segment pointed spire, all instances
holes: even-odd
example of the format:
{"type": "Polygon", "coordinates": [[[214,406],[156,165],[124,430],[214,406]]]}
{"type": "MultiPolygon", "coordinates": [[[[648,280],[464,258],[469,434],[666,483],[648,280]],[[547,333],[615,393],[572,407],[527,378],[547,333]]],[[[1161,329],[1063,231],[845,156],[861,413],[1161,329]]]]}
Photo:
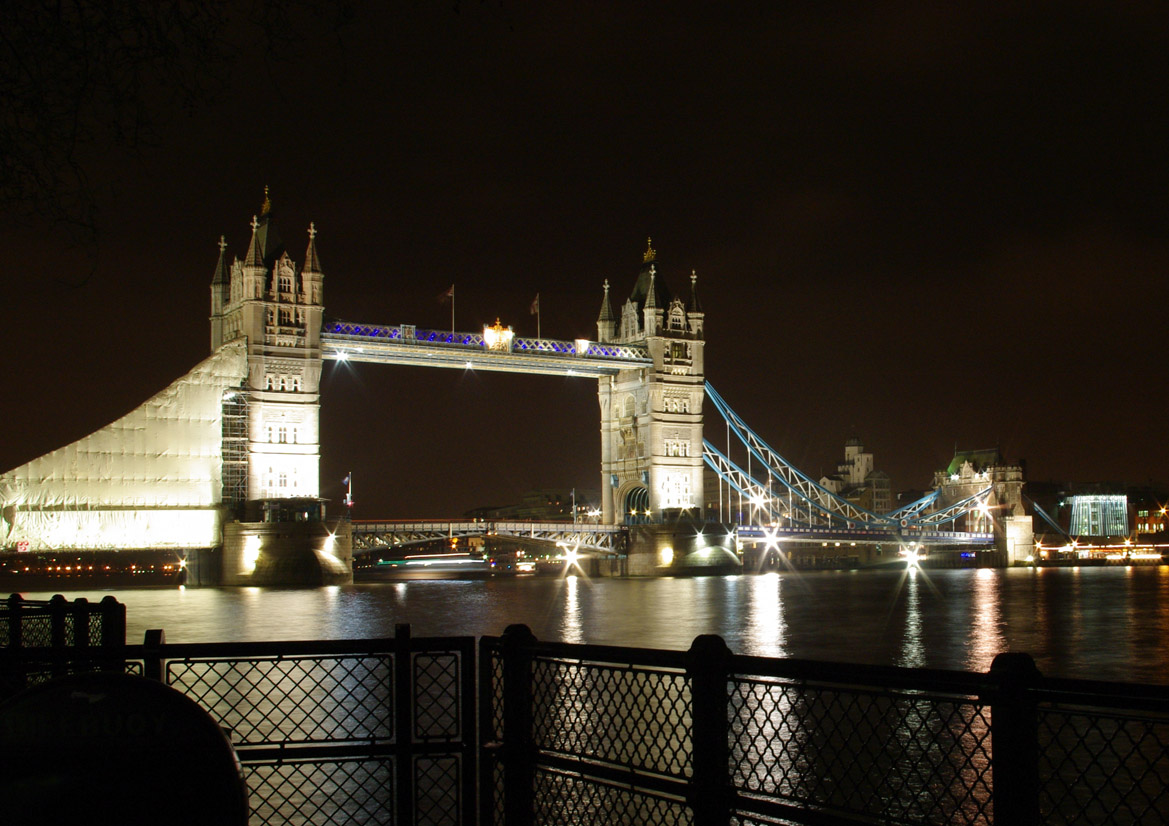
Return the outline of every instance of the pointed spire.
{"type": "MultiPolygon", "coordinates": [[[[656,265],[649,266],[649,285],[644,306],[645,309],[656,309],[656,286],[655,282],[656,274],[656,265]]],[[[651,248],[650,252],[653,252],[651,248]]]]}
{"type": "Polygon", "coordinates": [[[226,261],[226,245],[225,237],[221,235],[218,246],[220,251],[218,261],[213,274],[212,284],[226,284],[229,282],[228,271],[226,261]]]}
{"type": "Polygon", "coordinates": [[[308,230],[309,240],[305,256],[305,263],[303,269],[303,273],[322,273],[318,256],[315,245],[315,238],[317,233],[314,222],[311,222],[308,230]]]}
{"type": "Polygon", "coordinates": [[[598,323],[605,322],[612,322],[616,320],[612,309],[609,292],[610,288],[608,279],[605,279],[603,286],[604,291],[601,309],[598,318],[598,323]]]}
{"type": "Polygon", "coordinates": [[[252,231],[252,236],[250,241],[247,255],[244,262],[244,266],[262,267],[264,264],[264,257],[259,230],[261,223],[257,217],[253,216],[251,223],[252,231]]]}
{"type": "Polygon", "coordinates": [[[691,294],[688,309],[688,313],[702,313],[702,307],[698,295],[696,284],[697,278],[695,269],[693,269],[690,277],[691,285],[691,294]]]}

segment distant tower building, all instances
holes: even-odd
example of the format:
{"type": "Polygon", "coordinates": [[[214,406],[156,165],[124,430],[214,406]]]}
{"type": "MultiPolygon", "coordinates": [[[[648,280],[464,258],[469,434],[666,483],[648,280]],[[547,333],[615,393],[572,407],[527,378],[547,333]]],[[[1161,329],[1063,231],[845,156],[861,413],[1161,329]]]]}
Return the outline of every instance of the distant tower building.
{"type": "Polygon", "coordinates": [[[874,454],[865,451],[862,440],[854,436],[845,443],[845,459],[837,465],[836,473],[821,478],[820,485],[831,492],[837,494],[859,506],[878,514],[888,513],[892,508],[891,484],[886,473],[874,470],[874,454]]]}
{"type": "Polygon", "coordinates": [[[695,273],[691,272],[689,299],[674,298],[661,278],[652,241],[648,244],[634,288],[616,316],[611,303],[609,281],[604,282],[604,294],[597,324],[600,343],[645,345],[653,361],[653,367],[623,370],[616,376],[600,378],[598,393],[601,412],[602,508],[604,521],[608,524],[658,522],[688,511],[701,519],[703,496],[703,460],[702,407],[705,391],[703,351],[704,343],[704,315],[698,298],[695,273]]]}
{"type": "Polygon", "coordinates": [[[273,224],[268,191],[259,215],[252,220],[252,235],[245,258],[227,264],[225,243],[220,239],[220,257],[211,282],[211,344],[213,352],[226,343],[241,339],[247,342],[248,371],[244,397],[234,412],[246,420],[246,472],[232,491],[231,459],[225,455],[224,502],[239,506],[241,497],[248,501],[319,498],[319,387],[322,365],[320,335],[323,312],[323,276],[315,244],[316,228],[310,224],[303,266],[291,260],[273,224]]]}

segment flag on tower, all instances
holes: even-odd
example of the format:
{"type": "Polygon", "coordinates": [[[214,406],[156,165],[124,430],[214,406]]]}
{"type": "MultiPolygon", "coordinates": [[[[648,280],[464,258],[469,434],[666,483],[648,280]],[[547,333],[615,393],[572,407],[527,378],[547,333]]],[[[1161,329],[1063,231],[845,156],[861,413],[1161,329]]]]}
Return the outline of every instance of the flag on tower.
{"type": "Polygon", "coordinates": [[[530,306],[530,314],[534,315],[538,314],[540,310],[539,297],[539,293],[537,293],[530,306]]]}
{"type": "Polygon", "coordinates": [[[350,481],[350,475],[347,475],[342,481],[343,486],[344,485],[349,485],[350,481]]]}
{"type": "Polygon", "coordinates": [[[438,296],[438,300],[441,304],[449,300],[453,300],[454,294],[454,285],[452,284],[447,290],[443,292],[438,296]]]}

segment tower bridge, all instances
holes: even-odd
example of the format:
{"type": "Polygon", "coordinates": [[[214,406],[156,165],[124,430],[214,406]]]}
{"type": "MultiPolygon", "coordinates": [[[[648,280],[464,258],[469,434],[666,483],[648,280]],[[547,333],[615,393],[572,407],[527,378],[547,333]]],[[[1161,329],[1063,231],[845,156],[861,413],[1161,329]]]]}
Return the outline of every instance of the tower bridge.
{"type": "Polygon", "coordinates": [[[326,522],[320,493],[320,382],[324,361],[351,361],[579,377],[597,381],[600,420],[602,515],[585,542],[605,553],[628,554],[627,574],[669,572],[719,546],[718,559],[741,551],[743,542],[799,542],[812,538],[893,542],[937,534],[951,545],[996,544],[1014,561],[1031,552],[1030,523],[1021,506],[1022,470],[966,466],[936,479],[933,493],[890,514],[870,511],[811,480],[767,445],[705,380],[705,319],[693,271],[684,297],[669,292],[650,242],[627,298],[614,308],[608,279],[603,284],[596,339],[521,338],[499,322],[473,332],[326,320],[316,227],[310,223],[303,259],[296,263],[277,233],[267,194],[243,257],[229,257],[224,239],[211,281],[210,356],[173,384],[113,424],[0,476],[0,552],[74,550],[165,549],[218,562],[224,583],[347,581],[352,575],[350,546],[391,541],[397,530],[326,522]],[[714,469],[721,490],[750,503],[747,518],[711,531],[704,507],[704,469],[714,469]],[[702,438],[706,400],[746,454],[746,467],[702,438]]]}

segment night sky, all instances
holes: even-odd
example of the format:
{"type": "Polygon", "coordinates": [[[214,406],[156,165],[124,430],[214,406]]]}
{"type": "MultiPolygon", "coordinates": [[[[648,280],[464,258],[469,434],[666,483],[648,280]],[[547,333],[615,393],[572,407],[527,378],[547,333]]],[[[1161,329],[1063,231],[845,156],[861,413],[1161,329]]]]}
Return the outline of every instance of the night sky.
{"type": "MultiPolygon", "coordinates": [[[[446,329],[451,309],[436,298],[454,283],[456,328],[473,331],[498,318],[524,336],[537,333],[528,305],[539,292],[545,338],[593,338],[605,278],[618,306],[632,288],[649,235],[668,286],[682,293],[693,268],[706,313],[706,378],[777,451],[814,477],[833,470],[848,437],[859,436],[897,489],[924,488],[958,449],[999,448],[1037,481],[1166,482],[1166,278],[1169,264],[1169,13],[1162,3],[753,5],[656,3],[359,5],[353,26],[293,39],[277,60],[242,48],[223,86],[192,110],[158,105],[155,140],[133,151],[115,142],[82,147],[79,156],[100,206],[98,242],[75,247],[51,221],[3,219],[0,324],[5,343],[0,469],[7,469],[92,432],[132,409],[209,355],[209,287],[221,233],[241,258],[268,185],[275,222],[295,261],[303,262],[308,222],[315,222],[330,318],[446,329]]],[[[480,505],[506,504],[537,487],[599,488],[599,419],[595,380],[327,363],[322,384],[322,495],[338,500],[352,470],[357,518],[450,516],[480,505]]],[[[707,435],[723,438],[707,404],[707,435]]]]}

